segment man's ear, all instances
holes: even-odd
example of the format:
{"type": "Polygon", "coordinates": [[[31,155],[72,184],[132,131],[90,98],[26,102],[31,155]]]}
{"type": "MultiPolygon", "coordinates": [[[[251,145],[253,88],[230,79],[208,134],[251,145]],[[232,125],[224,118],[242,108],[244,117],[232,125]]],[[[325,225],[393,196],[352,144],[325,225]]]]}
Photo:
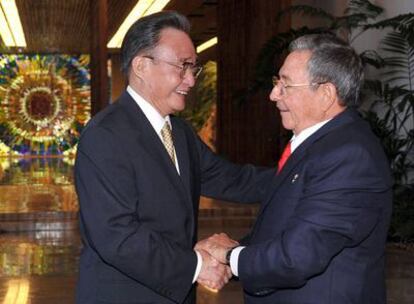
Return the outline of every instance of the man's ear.
{"type": "Polygon", "coordinates": [[[328,82],[320,85],[322,90],[323,96],[324,106],[323,110],[326,112],[329,111],[329,110],[335,102],[338,102],[338,97],[336,87],[332,83],[328,82]]]}
{"type": "Polygon", "coordinates": [[[145,71],[147,60],[145,60],[145,57],[141,56],[135,56],[132,61],[131,66],[131,72],[137,77],[141,79],[143,78],[143,74],[145,71]]]}

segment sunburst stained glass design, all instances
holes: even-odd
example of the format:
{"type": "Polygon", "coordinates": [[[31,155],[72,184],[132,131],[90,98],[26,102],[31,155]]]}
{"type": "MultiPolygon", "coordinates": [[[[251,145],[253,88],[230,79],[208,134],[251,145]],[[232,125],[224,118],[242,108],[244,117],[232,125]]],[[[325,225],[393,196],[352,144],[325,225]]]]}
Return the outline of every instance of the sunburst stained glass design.
{"type": "Polygon", "coordinates": [[[80,132],[90,117],[90,88],[89,55],[74,56],[66,55],[39,55],[17,54],[15,55],[0,55],[0,154],[35,155],[58,155],[73,150],[78,140],[80,132]]]}

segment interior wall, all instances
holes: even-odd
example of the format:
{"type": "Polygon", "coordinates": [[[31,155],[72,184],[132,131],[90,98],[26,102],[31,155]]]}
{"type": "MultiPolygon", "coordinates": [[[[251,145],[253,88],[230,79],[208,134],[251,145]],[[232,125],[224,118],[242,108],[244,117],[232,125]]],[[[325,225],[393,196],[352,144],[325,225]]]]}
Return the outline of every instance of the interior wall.
{"type": "MultiPolygon", "coordinates": [[[[391,1],[387,0],[371,0],[372,3],[381,7],[384,9],[384,13],[378,18],[378,21],[384,19],[392,17],[410,12],[414,12],[414,1],[410,0],[395,0],[391,1]]],[[[386,32],[383,30],[369,30],[362,34],[352,41],[352,45],[356,49],[358,53],[368,49],[373,49],[378,50],[380,41],[386,32]]],[[[339,16],[343,14],[348,4],[349,0],[333,0],[329,1],[321,0],[292,0],[292,4],[296,5],[305,4],[321,8],[330,13],[339,16]]],[[[297,27],[310,24],[317,25],[314,18],[307,18],[296,16],[298,17],[292,18],[292,23],[293,27],[297,27]]],[[[378,76],[375,70],[370,69],[368,72],[368,76],[373,77],[378,76]]]]}
{"type": "MultiPolygon", "coordinates": [[[[396,0],[392,1],[382,0],[378,0],[374,1],[371,1],[375,4],[382,7],[384,11],[383,15],[380,16],[378,21],[384,19],[390,18],[396,16],[400,14],[404,14],[410,12],[414,12],[414,1],[406,0],[396,0]]],[[[364,33],[354,40],[353,45],[359,53],[368,49],[373,49],[377,50],[381,55],[381,49],[380,51],[379,46],[381,39],[385,36],[386,30],[369,30],[364,33]]],[[[368,76],[374,77],[377,76],[376,71],[371,69],[368,76]]]]}
{"type": "Polygon", "coordinates": [[[291,1],[284,1],[264,0],[260,1],[248,0],[244,1],[234,0],[228,0],[218,2],[218,81],[217,128],[217,146],[218,152],[233,161],[243,163],[249,162],[265,165],[274,165],[278,158],[281,147],[284,143],[281,135],[284,131],[281,127],[278,112],[274,104],[269,101],[269,92],[259,92],[242,104],[235,96],[240,90],[248,87],[253,76],[257,57],[263,44],[279,31],[283,30],[291,24],[279,24],[275,17],[282,8],[289,5],[291,1]]]}
{"type": "Polygon", "coordinates": [[[120,53],[114,53],[110,55],[111,65],[111,70],[110,89],[110,93],[111,103],[115,101],[122,93],[126,88],[127,84],[126,78],[124,76],[121,71],[121,57],[120,53]]]}

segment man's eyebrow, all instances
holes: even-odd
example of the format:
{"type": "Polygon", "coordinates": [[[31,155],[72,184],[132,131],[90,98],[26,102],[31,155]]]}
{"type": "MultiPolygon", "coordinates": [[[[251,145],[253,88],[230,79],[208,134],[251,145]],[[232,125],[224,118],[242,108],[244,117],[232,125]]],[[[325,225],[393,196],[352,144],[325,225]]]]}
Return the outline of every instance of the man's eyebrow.
{"type": "Polygon", "coordinates": [[[279,73],[279,78],[283,80],[291,81],[291,78],[289,76],[285,75],[280,75],[279,73]]]}
{"type": "MultiPolygon", "coordinates": [[[[179,61],[183,63],[193,63],[192,58],[190,57],[186,57],[184,58],[179,58],[179,61]]],[[[198,61],[198,57],[196,57],[194,61],[194,63],[197,63],[198,61]]]]}

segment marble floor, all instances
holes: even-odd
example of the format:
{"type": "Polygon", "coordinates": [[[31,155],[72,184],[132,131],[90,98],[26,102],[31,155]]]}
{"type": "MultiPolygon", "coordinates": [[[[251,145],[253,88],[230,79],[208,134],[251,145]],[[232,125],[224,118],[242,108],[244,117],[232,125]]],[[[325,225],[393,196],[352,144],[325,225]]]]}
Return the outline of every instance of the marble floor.
{"type": "MultiPolygon", "coordinates": [[[[0,235],[0,302],[3,298],[3,304],[65,304],[74,303],[74,293],[77,275],[77,265],[80,246],[78,230],[59,232],[54,231],[38,233],[34,232],[10,233],[0,235]]],[[[238,283],[232,282],[217,294],[201,287],[198,288],[198,303],[224,304],[233,303],[242,303],[241,289],[238,283]]]]}
{"type": "MultiPolygon", "coordinates": [[[[72,169],[73,161],[57,158],[39,159],[0,159],[0,304],[65,304],[74,303],[74,291],[77,275],[78,256],[81,248],[77,219],[77,204],[73,184],[72,169]]],[[[203,238],[213,233],[224,231],[234,238],[239,238],[249,231],[257,211],[257,205],[243,206],[228,202],[219,202],[203,198],[201,202],[199,224],[199,237],[203,238]]],[[[387,250],[387,283],[389,304],[414,304],[414,250],[390,244],[387,250]]],[[[217,294],[198,286],[197,304],[236,304],[243,303],[241,286],[236,282],[231,282],[217,294]]]]}

